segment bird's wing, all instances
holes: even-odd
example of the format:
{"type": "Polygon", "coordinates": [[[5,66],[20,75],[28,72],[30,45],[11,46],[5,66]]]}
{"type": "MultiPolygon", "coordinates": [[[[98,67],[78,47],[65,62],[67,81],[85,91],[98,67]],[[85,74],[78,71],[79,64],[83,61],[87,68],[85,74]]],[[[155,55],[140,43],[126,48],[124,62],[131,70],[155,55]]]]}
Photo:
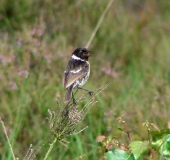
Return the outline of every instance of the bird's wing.
{"type": "Polygon", "coordinates": [[[63,81],[64,88],[68,88],[70,86],[76,81],[80,78],[84,77],[87,73],[89,69],[89,67],[90,67],[88,62],[82,61],[74,61],[70,60],[68,66],[66,68],[64,76],[64,83],[63,81]]]}

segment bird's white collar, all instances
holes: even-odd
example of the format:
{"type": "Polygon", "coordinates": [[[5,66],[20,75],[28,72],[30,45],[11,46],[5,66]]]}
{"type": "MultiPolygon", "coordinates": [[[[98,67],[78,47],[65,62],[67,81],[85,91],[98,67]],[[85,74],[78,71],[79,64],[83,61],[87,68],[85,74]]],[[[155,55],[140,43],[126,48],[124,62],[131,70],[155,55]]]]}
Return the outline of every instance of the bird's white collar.
{"type": "Polygon", "coordinates": [[[72,59],[83,61],[86,61],[78,57],[73,54],[72,57],[72,59]]]}

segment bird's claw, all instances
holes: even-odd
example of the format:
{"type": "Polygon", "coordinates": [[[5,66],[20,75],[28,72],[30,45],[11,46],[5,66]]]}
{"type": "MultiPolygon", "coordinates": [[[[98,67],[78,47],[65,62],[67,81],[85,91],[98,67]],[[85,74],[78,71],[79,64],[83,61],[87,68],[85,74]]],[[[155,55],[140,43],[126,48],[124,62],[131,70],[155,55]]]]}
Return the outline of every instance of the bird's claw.
{"type": "Polygon", "coordinates": [[[90,96],[93,96],[94,94],[94,92],[92,91],[90,91],[88,92],[90,96]]]}

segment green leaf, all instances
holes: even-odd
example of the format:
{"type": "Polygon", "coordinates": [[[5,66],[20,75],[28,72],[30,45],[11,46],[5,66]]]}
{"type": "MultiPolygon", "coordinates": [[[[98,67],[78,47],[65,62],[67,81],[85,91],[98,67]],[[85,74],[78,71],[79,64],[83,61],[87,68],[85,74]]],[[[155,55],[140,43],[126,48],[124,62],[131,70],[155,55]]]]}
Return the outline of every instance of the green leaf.
{"type": "Polygon", "coordinates": [[[118,130],[123,131],[123,129],[119,127],[118,126],[118,130]]]}
{"type": "Polygon", "coordinates": [[[170,139],[168,139],[167,142],[166,146],[169,151],[170,149],[170,139]]]}
{"type": "Polygon", "coordinates": [[[168,158],[170,158],[170,134],[166,135],[163,139],[163,143],[160,149],[160,154],[165,157],[168,158]]]}
{"type": "Polygon", "coordinates": [[[131,151],[133,154],[136,160],[137,159],[138,159],[143,152],[148,149],[148,142],[147,141],[141,142],[143,141],[135,141],[131,142],[129,146],[131,151]]]}
{"type": "Polygon", "coordinates": [[[153,149],[157,149],[161,148],[162,144],[163,146],[164,141],[164,137],[169,134],[170,134],[170,130],[168,129],[163,129],[165,130],[157,131],[153,131],[151,132],[152,138],[152,143],[151,141],[153,149]]]}
{"type": "Polygon", "coordinates": [[[135,159],[133,155],[131,153],[131,155],[126,152],[126,151],[119,149],[113,149],[105,153],[106,157],[106,160],[141,160],[143,159],[140,157],[137,159],[135,159]]]}
{"type": "Polygon", "coordinates": [[[153,149],[159,149],[160,147],[163,143],[163,139],[158,139],[160,140],[152,141],[151,144],[153,149]]]}
{"type": "Polygon", "coordinates": [[[151,134],[153,141],[156,141],[161,139],[168,134],[170,134],[170,129],[164,129],[160,131],[152,131],[151,134]]]}

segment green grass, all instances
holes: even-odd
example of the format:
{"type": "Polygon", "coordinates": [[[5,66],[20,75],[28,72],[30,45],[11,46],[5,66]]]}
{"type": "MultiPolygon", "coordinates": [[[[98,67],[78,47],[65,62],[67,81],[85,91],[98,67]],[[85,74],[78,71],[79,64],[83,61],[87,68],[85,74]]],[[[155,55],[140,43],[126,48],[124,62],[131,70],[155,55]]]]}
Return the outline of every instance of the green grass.
{"type": "MultiPolygon", "coordinates": [[[[147,133],[142,124],[146,120],[155,124],[161,129],[165,128],[170,120],[169,118],[170,112],[170,67],[169,63],[170,59],[170,21],[169,17],[170,11],[170,2],[149,0],[144,3],[132,1],[115,1],[103,21],[94,39],[91,44],[90,49],[94,50],[93,55],[90,59],[92,69],[90,78],[85,87],[94,90],[111,82],[108,88],[97,97],[98,103],[93,106],[84,120],[79,126],[80,129],[88,125],[90,127],[80,134],[69,137],[70,144],[67,148],[59,143],[56,144],[48,158],[50,159],[79,159],[81,155],[86,159],[100,159],[96,150],[98,146],[96,139],[98,135],[115,136],[119,140],[126,144],[126,137],[117,130],[118,122],[116,118],[123,116],[134,140],[145,138],[147,133]]],[[[0,115],[4,122],[16,157],[23,159],[31,143],[35,148],[39,145],[44,144],[40,152],[37,156],[37,159],[43,159],[50,143],[50,133],[46,117],[48,117],[47,109],[57,111],[56,97],[60,94],[63,98],[65,92],[62,86],[62,78],[64,69],[74,49],[81,46],[85,46],[91,35],[96,24],[108,2],[100,0],[98,1],[69,1],[57,2],[53,0],[39,2],[29,1],[9,1],[2,1],[0,9],[0,89],[0,115]]],[[[11,160],[12,156],[2,129],[0,129],[0,159],[6,159],[11,160]]],[[[84,92],[79,91],[77,98],[84,92]]]]}

